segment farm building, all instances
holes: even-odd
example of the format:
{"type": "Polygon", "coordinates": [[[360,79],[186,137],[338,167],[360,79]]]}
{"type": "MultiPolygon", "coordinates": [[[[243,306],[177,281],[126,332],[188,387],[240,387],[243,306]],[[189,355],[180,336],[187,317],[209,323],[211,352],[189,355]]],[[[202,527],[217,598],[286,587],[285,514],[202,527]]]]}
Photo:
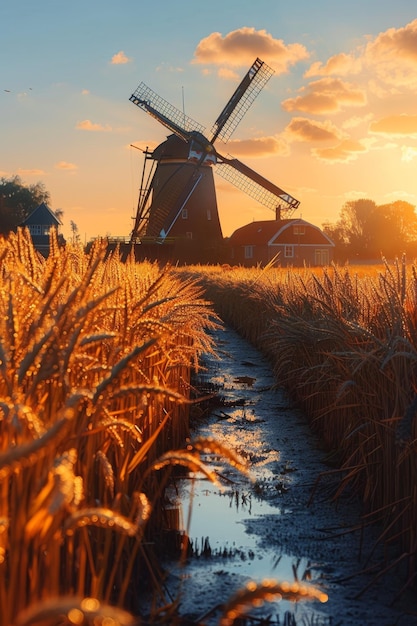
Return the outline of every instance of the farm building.
{"type": "Polygon", "coordinates": [[[278,219],[276,220],[256,221],[248,224],[236,230],[230,237],[228,241],[230,263],[246,266],[267,265],[274,257],[280,266],[321,266],[329,264],[332,260],[333,256],[334,243],[316,226],[301,219],[278,219]]]}
{"type": "Polygon", "coordinates": [[[41,203],[38,207],[33,210],[20,226],[27,227],[31,235],[34,246],[43,256],[47,257],[49,253],[49,241],[51,228],[55,228],[59,233],[59,228],[62,224],[60,220],[50,208],[45,203],[41,203]]]}

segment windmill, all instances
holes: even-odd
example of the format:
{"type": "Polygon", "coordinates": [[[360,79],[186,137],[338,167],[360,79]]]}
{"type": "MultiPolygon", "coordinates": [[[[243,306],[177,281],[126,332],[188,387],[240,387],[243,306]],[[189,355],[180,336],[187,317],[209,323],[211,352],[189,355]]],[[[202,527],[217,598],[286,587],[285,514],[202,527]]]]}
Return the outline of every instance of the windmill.
{"type": "Polygon", "coordinates": [[[216,139],[226,143],[261,90],[273,74],[273,70],[257,57],[213,125],[208,140],[204,127],[159,96],[142,82],[128,100],[157,120],[171,132],[167,139],[151,152],[146,151],[137,211],[130,242],[151,241],[161,243],[174,240],[193,242],[200,250],[215,250],[223,240],[218,211],[213,171],[265,206],[280,213],[282,217],[289,217],[299,205],[299,201],[231,155],[222,156],[214,146],[216,139]],[[145,170],[148,162],[152,162],[146,178],[145,170]]]}

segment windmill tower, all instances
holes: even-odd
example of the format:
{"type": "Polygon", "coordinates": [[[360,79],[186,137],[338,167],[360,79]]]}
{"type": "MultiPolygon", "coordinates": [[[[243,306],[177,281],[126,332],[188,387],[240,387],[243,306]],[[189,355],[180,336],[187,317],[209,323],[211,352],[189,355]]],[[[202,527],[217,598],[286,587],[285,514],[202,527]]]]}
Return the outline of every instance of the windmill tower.
{"type": "Polygon", "coordinates": [[[234,157],[221,155],[214,146],[217,139],[227,142],[248,109],[274,72],[269,66],[257,58],[214,123],[208,139],[204,127],[166,101],[142,83],[130,97],[131,102],[149,114],[172,132],[153,152],[145,151],[144,168],[137,211],[130,242],[151,242],[163,244],[175,241],[182,247],[192,247],[199,252],[202,261],[213,260],[223,240],[217,204],[213,170],[218,174],[261,203],[284,217],[290,217],[300,202],[234,157]]]}

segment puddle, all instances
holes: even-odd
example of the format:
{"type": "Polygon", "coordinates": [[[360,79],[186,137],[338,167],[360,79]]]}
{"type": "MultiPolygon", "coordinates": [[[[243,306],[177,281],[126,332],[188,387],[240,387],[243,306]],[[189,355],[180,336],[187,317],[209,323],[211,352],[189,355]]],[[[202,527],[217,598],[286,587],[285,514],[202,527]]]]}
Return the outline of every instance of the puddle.
{"type": "MultiPolygon", "coordinates": [[[[188,537],[191,547],[188,558],[182,563],[172,561],[168,564],[171,575],[168,586],[174,598],[179,589],[185,611],[193,614],[194,619],[212,611],[213,624],[217,623],[214,607],[227,600],[250,580],[308,581],[321,576],[310,557],[301,553],[287,553],[273,535],[278,532],[282,518],[292,514],[291,507],[280,503],[280,496],[292,489],[296,469],[291,459],[282,454],[278,445],[275,419],[279,411],[289,411],[290,407],[282,391],[273,389],[274,380],[269,365],[261,355],[232,333],[227,333],[221,362],[210,358],[205,364],[208,370],[201,378],[199,385],[210,390],[217,389],[217,403],[196,421],[193,437],[211,437],[237,452],[250,466],[250,479],[216,458],[204,457],[206,462],[217,469],[223,489],[198,476],[179,480],[169,495],[170,504],[180,510],[180,527],[188,537]]],[[[325,616],[320,617],[312,603],[295,605],[285,601],[266,604],[264,609],[251,610],[251,615],[264,616],[277,616],[274,623],[287,612],[297,615],[317,619],[314,623],[320,626],[330,623],[325,616]]],[[[204,619],[205,624],[211,624],[210,619],[204,619]]]]}
{"type": "Polygon", "coordinates": [[[366,551],[376,544],[372,530],[362,529],[363,534],[350,532],[358,523],[360,508],[351,496],[339,500],[336,507],[331,498],[335,485],[325,481],[315,483],[318,476],[329,469],[323,462],[324,455],[301,413],[292,406],[282,390],[276,389],[269,364],[260,354],[230,329],[216,331],[216,341],[223,352],[221,360],[208,359],[200,384],[209,392],[217,389],[216,401],[200,407],[192,438],[211,437],[239,453],[250,465],[252,482],[218,458],[206,458],[219,472],[224,491],[200,477],[179,480],[170,495],[173,516],[179,518],[179,526],[188,535],[192,548],[182,562],[178,559],[166,562],[167,576],[165,587],[172,600],[180,599],[179,613],[193,624],[218,625],[222,605],[250,581],[274,580],[305,581],[319,587],[329,595],[328,603],[310,602],[271,602],[250,611],[249,625],[274,624],[289,626],[391,626],[395,624],[417,625],[417,618],[392,605],[402,582],[390,573],[373,584],[375,569],[366,574],[360,573],[364,563],[382,563],[383,555],[374,551],[368,562],[366,551]],[[316,495],[311,502],[313,486],[316,495]]]}

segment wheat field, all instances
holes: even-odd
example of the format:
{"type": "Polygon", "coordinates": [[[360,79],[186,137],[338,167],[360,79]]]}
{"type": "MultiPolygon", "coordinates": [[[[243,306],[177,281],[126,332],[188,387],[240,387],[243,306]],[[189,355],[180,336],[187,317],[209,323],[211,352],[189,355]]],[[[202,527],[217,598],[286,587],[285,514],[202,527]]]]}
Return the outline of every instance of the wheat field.
{"type": "MultiPolygon", "coordinates": [[[[48,259],[37,255],[28,232],[21,230],[0,241],[0,626],[108,625],[119,626],[138,624],[143,605],[142,596],[150,591],[154,600],[147,619],[155,623],[180,623],[177,598],[166,598],[159,558],[169,520],[164,505],[164,491],[174,467],[202,474],[217,484],[218,476],[202,460],[208,451],[244,472],[248,470],[236,454],[211,438],[189,441],[189,410],[196,397],[190,382],[192,372],[198,370],[201,354],[217,354],[210,332],[222,323],[197,280],[179,275],[176,269],[129,258],[122,263],[117,251],[107,255],[106,244],[98,242],[88,254],[78,245],[59,247],[52,233],[48,259]]],[[[231,624],[253,605],[281,597],[326,601],[327,595],[313,587],[299,588],[287,582],[268,581],[242,591],[225,606],[222,624],[231,624]]]]}
{"type": "MultiPolygon", "coordinates": [[[[164,453],[183,447],[188,436],[188,415],[190,399],[190,370],[198,367],[200,353],[214,351],[208,331],[219,322],[203,297],[201,288],[151,264],[121,263],[116,255],[105,258],[105,247],[98,245],[87,255],[78,247],[59,248],[52,238],[52,252],[46,260],[36,255],[27,232],[21,231],[0,243],[0,625],[53,622],[58,614],[76,615],[100,615],[104,607],[135,607],[132,591],[140,582],[144,588],[155,576],[156,567],[144,540],[157,534],[163,522],[162,492],[167,473],[157,462],[164,453]]],[[[120,611],[118,623],[129,623],[120,611]]],[[[199,452],[193,451],[197,464],[199,452]]]]}

